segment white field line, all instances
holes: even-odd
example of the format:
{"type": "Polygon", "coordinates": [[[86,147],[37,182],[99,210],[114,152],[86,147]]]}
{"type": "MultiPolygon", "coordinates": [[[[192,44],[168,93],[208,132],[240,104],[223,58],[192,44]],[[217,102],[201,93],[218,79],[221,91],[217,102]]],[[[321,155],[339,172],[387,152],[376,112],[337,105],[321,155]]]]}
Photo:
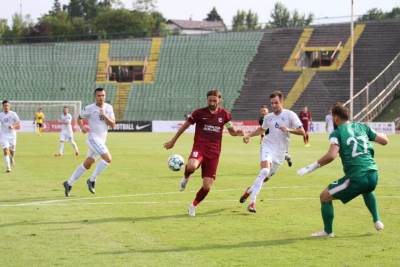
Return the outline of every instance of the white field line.
{"type": "MultiPolygon", "coordinates": [[[[175,191],[173,192],[160,192],[146,193],[130,194],[120,195],[84,197],[85,198],[67,198],[48,200],[26,202],[22,202],[6,204],[0,204],[0,207],[12,207],[35,206],[68,205],[74,204],[85,205],[109,205],[132,204],[154,205],[155,204],[168,204],[187,203],[187,201],[136,201],[114,202],[85,202],[85,200],[109,199],[118,198],[139,197],[154,196],[167,195],[171,195],[189,193],[194,193],[198,191],[193,191],[179,192],[175,191]]],[[[267,198],[267,200],[276,201],[314,200],[318,197],[292,197],[290,198],[267,198]]],[[[295,189],[318,188],[324,188],[319,186],[277,186],[275,187],[271,186],[267,189],[295,189]]],[[[234,189],[232,188],[230,189],[212,190],[212,192],[218,192],[241,191],[240,189],[234,189]]],[[[207,201],[209,203],[236,202],[239,200],[235,199],[236,200],[229,200],[207,201]]],[[[387,198],[396,199],[400,198],[400,196],[378,196],[378,198],[387,198]]],[[[379,187],[399,187],[400,185],[383,185],[379,187]]]]}

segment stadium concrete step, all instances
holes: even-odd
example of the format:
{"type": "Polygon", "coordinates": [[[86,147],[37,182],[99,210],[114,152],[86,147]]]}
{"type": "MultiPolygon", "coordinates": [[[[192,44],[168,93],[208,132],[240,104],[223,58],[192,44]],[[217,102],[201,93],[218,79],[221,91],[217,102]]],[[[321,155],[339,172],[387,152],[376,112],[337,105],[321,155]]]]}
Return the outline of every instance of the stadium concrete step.
{"type": "Polygon", "coordinates": [[[114,108],[115,116],[117,121],[122,120],[124,119],[124,115],[126,108],[128,100],[128,96],[131,89],[133,85],[132,83],[119,83],[118,82],[116,95],[114,101],[114,108]]]}
{"type": "Polygon", "coordinates": [[[156,76],[157,70],[157,66],[159,58],[162,42],[163,38],[153,38],[152,41],[149,58],[147,62],[147,65],[144,77],[144,81],[145,83],[154,82],[156,76]]]}
{"type": "Polygon", "coordinates": [[[109,59],[109,55],[110,45],[107,41],[107,43],[101,43],[100,46],[99,50],[98,61],[96,77],[96,82],[105,82],[107,79],[108,65],[109,59]]]}
{"type": "Polygon", "coordinates": [[[291,109],[296,102],[307,87],[315,75],[317,71],[316,69],[308,68],[306,68],[301,74],[289,92],[285,100],[285,107],[289,109],[291,109]]]}

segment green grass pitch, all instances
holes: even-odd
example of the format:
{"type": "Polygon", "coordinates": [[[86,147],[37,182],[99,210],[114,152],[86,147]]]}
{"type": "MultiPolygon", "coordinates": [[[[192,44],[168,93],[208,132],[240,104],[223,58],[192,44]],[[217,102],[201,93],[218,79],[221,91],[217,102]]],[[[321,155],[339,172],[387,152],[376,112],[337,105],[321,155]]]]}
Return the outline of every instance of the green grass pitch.
{"type": "Polygon", "coordinates": [[[386,228],[381,232],[376,232],[369,214],[360,197],[345,205],[335,201],[334,231],[337,237],[330,239],[310,239],[310,233],[323,229],[320,215],[319,194],[326,185],[343,174],[339,160],[304,177],[298,177],[295,170],[315,160],[327,150],[328,144],[326,135],[311,135],[311,148],[304,148],[301,138],[293,136],[290,150],[295,164],[291,169],[285,164],[263,189],[259,197],[257,214],[249,214],[238,201],[243,190],[254,180],[259,168],[258,157],[259,139],[254,137],[249,145],[243,144],[240,138],[225,136],[216,183],[206,200],[197,208],[197,216],[193,218],[187,216],[187,207],[200,186],[199,172],[193,175],[185,192],[178,192],[178,184],[183,172],[173,172],[168,169],[166,161],[170,154],[179,153],[186,158],[191,148],[193,135],[184,134],[172,151],[163,150],[162,146],[173,134],[130,134],[114,133],[109,135],[108,146],[113,156],[113,163],[98,179],[95,196],[88,192],[85,182],[89,173],[80,179],[73,188],[71,198],[65,198],[61,184],[83,160],[86,154],[85,135],[79,134],[75,135],[83,155],[74,157],[71,146],[66,145],[64,158],[52,157],[58,147],[58,134],[45,134],[38,136],[31,133],[21,133],[18,137],[16,168],[12,173],[5,174],[1,164],[0,183],[0,266],[247,266],[397,266],[400,262],[400,169],[399,164],[400,136],[390,136],[391,143],[385,147],[375,145],[376,157],[380,171],[377,193],[382,218],[386,228]]]}

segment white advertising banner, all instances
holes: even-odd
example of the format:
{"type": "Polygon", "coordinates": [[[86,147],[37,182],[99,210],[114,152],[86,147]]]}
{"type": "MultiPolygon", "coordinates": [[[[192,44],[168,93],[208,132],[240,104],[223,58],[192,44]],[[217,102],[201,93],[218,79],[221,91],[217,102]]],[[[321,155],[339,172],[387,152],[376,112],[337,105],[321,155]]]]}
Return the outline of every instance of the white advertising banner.
{"type": "Polygon", "coordinates": [[[369,122],[368,124],[371,128],[377,132],[388,134],[395,134],[395,123],[393,122],[369,122]]]}
{"type": "MultiPolygon", "coordinates": [[[[175,132],[182,126],[185,121],[154,121],[151,123],[153,123],[152,127],[153,127],[152,131],[155,132],[175,132]]],[[[192,125],[184,132],[189,133],[194,133],[195,129],[194,125],[192,125]]]]}
{"type": "MultiPolygon", "coordinates": [[[[367,123],[371,128],[377,132],[388,134],[395,134],[395,126],[394,122],[371,122],[367,123]]],[[[317,121],[313,121],[310,126],[310,132],[313,133],[326,133],[325,126],[325,122],[317,121]]]]}
{"type": "Polygon", "coordinates": [[[35,125],[34,125],[32,120],[28,121],[24,121],[26,120],[22,121],[21,122],[21,129],[17,131],[20,132],[34,132],[35,130],[35,125]]]}

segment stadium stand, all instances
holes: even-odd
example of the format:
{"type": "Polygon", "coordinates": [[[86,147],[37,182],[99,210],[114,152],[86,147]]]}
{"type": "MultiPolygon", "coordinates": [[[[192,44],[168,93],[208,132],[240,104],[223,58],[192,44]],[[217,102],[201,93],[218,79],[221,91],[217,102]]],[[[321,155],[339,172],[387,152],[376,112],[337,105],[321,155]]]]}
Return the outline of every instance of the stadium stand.
{"type": "MultiPolygon", "coordinates": [[[[0,45],[0,92],[4,98],[15,100],[81,100],[83,105],[93,101],[92,93],[95,86],[104,86],[108,92],[108,101],[115,106],[118,119],[129,120],[181,120],[185,114],[200,106],[205,105],[205,93],[212,88],[219,88],[224,96],[224,106],[233,111],[234,120],[252,120],[258,117],[258,107],[263,104],[268,104],[268,95],[274,90],[281,90],[285,95],[289,95],[288,104],[293,110],[298,111],[305,105],[309,105],[315,120],[322,120],[331,104],[337,101],[346,101],[349,97],[349,63],[348,56],[349,24],[333,24],[300,28],[292,28],[269,30],[254,32],[231,32],[192,36],[170,36],[163,38],[141,39],[128,39],[104,41],[76,42],[6,45],[0,45]],[[142,62],[146,70],[142,81],[127,83],[108,81],[107,73],[110,62],[131,62],[142,62]],[[328,67],[307,68],[297,65],[300,51],[324,49],[334,49],[336,46],[338,53],[335,63],[328,67]]],[[[400,35],[400,22],[370,22],[356,28],[355,63],[355,93],[361,89],[383,69],[399,51],[400,35]]]]}
{"type": "MultiPolygon", "coordinates": [[[[246,74],[246,81],[242,89],[241,94],[234,105],[233,112],[234,118],[241,120],[255,118],[259,115],[256,107],[266,103],[268,95],[274,90],[280,90],[287,95],[299,77],[299,73],[283,70],[286,62],[302,33],[304,29],[279,29],[274,31],[265,33],[255,58],[250,64],[246,74]]],[[[399,51],[400,33],[400,22],[372,22],[367,23],[355,46],[355,78],[354,83],[355,93],[360,90],[382,70],[393,58],[399,51]]],[[[340,69],[329,71],[321,71],[317,70],[310,81],[305,81],[308,85],[291,108],[298,113],[305,104],[309,106],[315,120],[323,120],[329,106],[336,101],[345,102],[349,97],[349,59],[347,58],[340,69]]],[[[338,42],[346,43],[350,33],[349,24],[314,26],[312,35],[306,46],[320,47],[328,46],[332,47],[337,46],[338,42]]],[[[301,72],[312,72],[312,69],[305,69],[301,72]]]]}
{"type": "Polygon", "coordinates": [[[263,32],[245,32],[243,33],[225,33],[196,36],[173,36],[165,38],[161,47],[158,70],[154,83],[135,84],[130,93],[127,107],[124,118],[129,119],[144,120],[154,118],[165,120],[181,120],[185,114],[200,106],[205,106],[205,93],[212,88],[219,88],[224,96],[224,106],[231,110],[234,101],[239,94],[248,63],[254,56],[263,32]]]}

